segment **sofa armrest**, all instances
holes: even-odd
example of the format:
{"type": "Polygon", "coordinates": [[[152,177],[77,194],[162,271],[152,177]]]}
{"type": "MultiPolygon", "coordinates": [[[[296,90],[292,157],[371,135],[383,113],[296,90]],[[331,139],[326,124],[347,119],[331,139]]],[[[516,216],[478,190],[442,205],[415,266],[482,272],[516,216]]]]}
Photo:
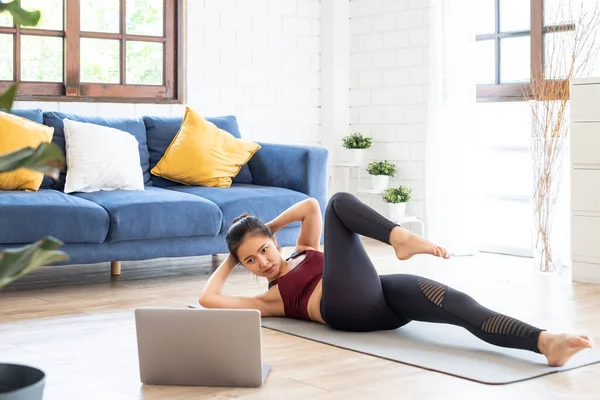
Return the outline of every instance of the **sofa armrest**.
{"type": "Polygon", "coordinates": [[[327,169],[328,149],[312,146],[265,143],[258,142],[262,148],[250,159],[248,164],[253,178],[253,183],[257,185],[287,188],[303,193],[318,200],[324,213],[327,200],[327,187],[328,173],[327,169]]]}

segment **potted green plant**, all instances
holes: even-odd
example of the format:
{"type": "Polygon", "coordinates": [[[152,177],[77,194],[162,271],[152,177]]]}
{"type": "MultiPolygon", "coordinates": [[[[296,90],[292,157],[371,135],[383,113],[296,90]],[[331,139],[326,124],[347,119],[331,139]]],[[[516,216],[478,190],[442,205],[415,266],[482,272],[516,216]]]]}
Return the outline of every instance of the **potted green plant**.
{"type": "Polygon", "coordinates": [[[390,219],[398,221],[404,217],[406,210],[406,203],[411,199],[412,193],[412,189],[404,186],[400,186],[397,188],[389,188],[385,190],[382,196],[388,208],[388,216],[390,219]]]}
{"type": "MultiPolygon", "coordinates": [[[[62,246],[62,242],[52,237],[46,237],[34,243],[18,248],[0,250],[0,288],[44,265],[68,259],[68,255],[58,249],[62,246]]],[[[25,365],[0,362],[0,400],[42,400],[45,378],[44,372],[37,368],[25,365]]],[[[64,170],[65,160],[60,148],[53,143],[44,143],[36,148],[24,148],[5,154],[0,155],[0,172],[6,172],[21,168],[25,168],[44,173],[54,179],[58,179],[59,173],[64,170]]],[[[15,25],[35,26],[39,22],[41,15],[39,11],[27,11],[21,8],[19,0],[14,0],[8,3],[0,1],[0,13],[7,11],[11,13],[15,25]]],[[[17,84],[9,87],[4,93],[0,93],[0,110],[10,111],[17,92],[17,84]]]]}
{"type": "Polygon", "coordinates": [[[367,171],[372,177],[372,184],[373,190],[378,191],[382,191],[386,189],[388,185],[390,177],[394,177],[396,173],[396,166],[386,160],[382,161],[375,161],[368,164],[367,171]]]}
{"type": "Polygon", "coordinates": [[[364,136],[359,131],[354,131],[354,132],[342,138],[342,144],[346,151],[348,155],[347,159],[349,163],[355,165],[359,166],[363,164],[364,160],[364,155],[367,149],[372,146],[372,138],[364,136]]]}

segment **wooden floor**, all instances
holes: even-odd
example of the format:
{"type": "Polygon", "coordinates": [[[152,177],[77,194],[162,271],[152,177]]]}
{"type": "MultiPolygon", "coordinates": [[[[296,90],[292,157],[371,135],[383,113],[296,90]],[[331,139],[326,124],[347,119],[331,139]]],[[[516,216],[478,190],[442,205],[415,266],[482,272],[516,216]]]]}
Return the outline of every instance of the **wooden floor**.
{"type": "MultiPolygon", "coordinates": [[[[110,279],[110,264],[83,266],[47,267],[0,291],[0,362],[18,362],[40,367],[48,374],[44,400],[208,399],[240,398],[247,399],[463,399],[467,398],[500,399],[600,399],[600,364],[509,385],[491,386],[372,357],[272,331],[263,328],[263,351],[265,361],[273,366],[264,388],[258,389],[143,386],[139,380],[132,309],[139,306],[186,306],[195,301],[211,271],[224,257],[208,257],[123,263],[121,277],[110,279]]],[[[443,260],[420,255],[406,262],[397,262],[388,246],[365,240],[368,250],[381,273],[414,273],[436,279],[468,293],[487,306],[545,328],[587,333],[600,343],[600,285],[573,284],[568,277],[542,277],[532,274],[531,259],[487,254],[443,260]]],[[[240,269],[235,272],[226,287],[226,293],[255,294],[264,289],[266,284],[240,269]]]]}

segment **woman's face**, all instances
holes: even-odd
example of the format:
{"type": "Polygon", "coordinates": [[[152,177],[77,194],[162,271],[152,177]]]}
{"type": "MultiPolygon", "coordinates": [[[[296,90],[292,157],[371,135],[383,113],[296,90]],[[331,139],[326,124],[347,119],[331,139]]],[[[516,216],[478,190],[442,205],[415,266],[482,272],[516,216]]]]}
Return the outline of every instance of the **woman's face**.
{"type": "Polygon", "coordinates": [[[238,249],[237,254],[239,260],[242,265],[251,272],[258,276],[269,278],[276,278],[280,273],[284,261],[274,241],[274,240],[262,235],[247,235],[244,239],[241,245],[238,249]]]}

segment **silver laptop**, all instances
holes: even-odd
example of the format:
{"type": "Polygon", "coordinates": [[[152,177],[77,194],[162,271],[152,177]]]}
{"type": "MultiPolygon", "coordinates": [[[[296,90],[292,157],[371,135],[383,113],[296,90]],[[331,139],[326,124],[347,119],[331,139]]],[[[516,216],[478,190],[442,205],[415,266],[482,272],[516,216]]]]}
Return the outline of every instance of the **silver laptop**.
{"type": "Polygon", "coordinates": [[[161,308],[148,307],[135,309],[135,315],[141,383],[155,385],[245,387],[259,387],[263,385],[271,367],[262,363],[262,350],[260,314],[259,310],[185,308],[161,308]]]}

